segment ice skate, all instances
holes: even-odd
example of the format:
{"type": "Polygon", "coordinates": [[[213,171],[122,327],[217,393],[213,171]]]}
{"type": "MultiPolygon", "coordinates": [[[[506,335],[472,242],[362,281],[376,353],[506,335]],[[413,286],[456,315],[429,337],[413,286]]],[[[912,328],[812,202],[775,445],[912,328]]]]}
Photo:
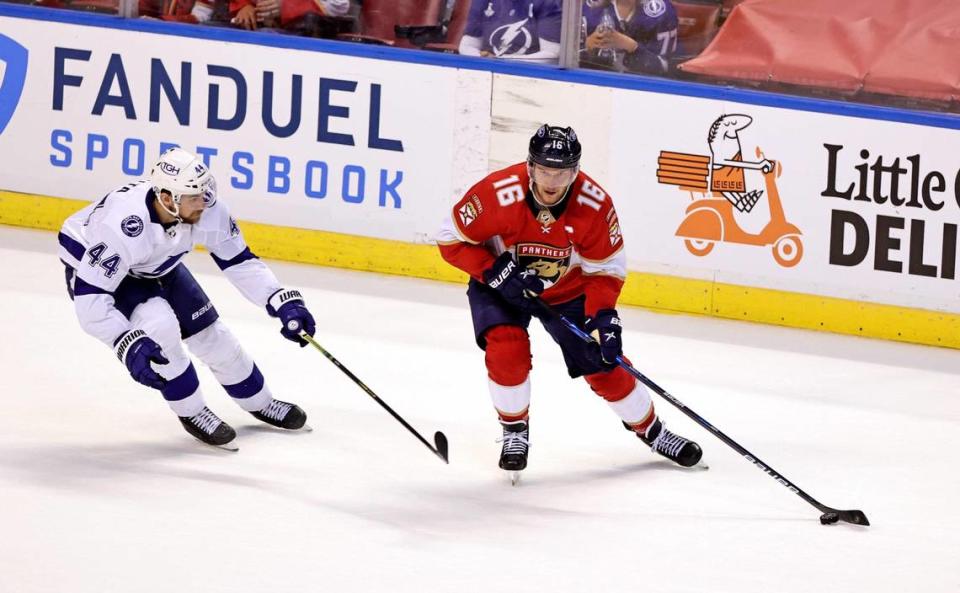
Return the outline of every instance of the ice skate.
{"type": "Polygon", "coordinates": [[[276,427],[288,430],[298,430],[302,429],[307,432],[312,431],[312,428],[306,424],[307,417],[305,412],[297,405],[275,399],[272,399],[268,405],[259,411],[254,412],[250,412],[254,417],[261,421],[276,427]]]}
{"type": "Polygon", "coordinates": [[[188,417],[178,417],[181,423],[186,431],[192,436],[206,444],[223,449],[236,452],[238,448],[233,442],[236,436],[234,429],[218,417],[209,408],[205,407],[198,414],[188,417]]]}
{"type": "Polygon", "coordinates": [[[502,423],[503,429],[503,437],[497,441],[503,443],[499,464],[500,468],[507,471],[513,486],[518,484],[521,472],[527,465],[527,459],[529,448],[529,426],[527,421],[518,421],[516,422],[502,423]]]}
{"type": "MultiPolygon", "coordinates": [[[[702,451],[697,443],[675,434],[666,429],[667,428],[658,417],[653,424],[648,428],[645,435],[636,433],[639,438],[655,452],[683,467],[699,467],[703,469],[709,469],[705,464],[699,464],[702,457],[702,451]]],[[[628,429],[632,430],[628,425],[624,424],[628,429]]]]}

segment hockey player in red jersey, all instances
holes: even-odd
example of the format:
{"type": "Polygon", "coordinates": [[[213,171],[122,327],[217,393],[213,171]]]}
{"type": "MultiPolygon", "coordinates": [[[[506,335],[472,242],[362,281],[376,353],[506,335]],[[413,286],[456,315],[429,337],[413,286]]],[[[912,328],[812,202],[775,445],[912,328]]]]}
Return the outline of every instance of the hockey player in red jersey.
{"type": "Polygon", "coordinates": [[[605,400],[628,428],[657,453],[683,466],[697,465],[703,453],[697,444],[669,431],[658,417],[647,389],[615,362],[622,354],[621,323],[615,307],[626,275],[622,234],[612,200],[596,182],[578,168],[582,149],[573,129],[543,125],[530,140],[528,160],[492,173],[468,190],[463,198],[454,205],[437,238],[443,259],[470,274],[468,293],[477,344],[484,350],[491,397],[503,428],[503,445],[499,465],[512,473],[526,468],[529,443],[530,370],[533,366],[527,329],[532,317],[537,317],[560,347],[571,378],[583,376],[593,391],[605,400]],[[533,299],[538,296],[594,337],[597,343],[585,344],[558,321],[544,315],[533,299]]]}

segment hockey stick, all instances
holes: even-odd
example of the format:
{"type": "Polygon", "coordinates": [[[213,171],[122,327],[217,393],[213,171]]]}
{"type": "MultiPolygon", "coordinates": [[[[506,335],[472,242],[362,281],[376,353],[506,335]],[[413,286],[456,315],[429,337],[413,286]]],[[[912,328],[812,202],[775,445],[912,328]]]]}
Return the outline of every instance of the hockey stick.
{"type": "MultiPolygon", "coordinates": [[[[805,500],[823,513],[820,518],[821,523],[825,525],[835,523],[841,520],[853,524],[866,526],[870,524],[865,514],[859,510],[839,510],[822,504],[795,485],[714,426],[683,403],[640,372],[618,355],[617,364],[635,377],[702,427],[711,432],[719,439],[776,481],[805,500]]],[[[594,339],[576,325],[539,298],[535,301],[548,316],[561,322],[573,333],[585,342],[596,343],[594,339]]]]}
{"type": "Polygon", "coordinates": [[[435,432],[434,438],[435,446],[432,445],[419,433],[357,377],[308,334],[301,332],[300,337],[307,341],[323,354],[326,358],[358,385],[362,390],[372,398],[436,455],[445,462],[449,464],[448,453],[448,442],[446,436],[440,431],[435,432]]]}

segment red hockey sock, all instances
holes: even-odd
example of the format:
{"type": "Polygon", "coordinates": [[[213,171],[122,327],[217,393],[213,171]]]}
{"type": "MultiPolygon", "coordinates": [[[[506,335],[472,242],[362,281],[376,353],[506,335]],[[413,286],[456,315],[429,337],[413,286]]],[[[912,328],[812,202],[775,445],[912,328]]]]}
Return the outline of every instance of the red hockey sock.
{"type": "Polygon", "coordinates": [[[526,380],[532,367],[529,337],[524,329],[518,326],[506,325],[498,325],[488,330],[484,335],[486,341],[485,360],[489,378],[494,382],[503,386],[518,386],[526,380]]]}
{"type": "Polygon", "coordinates": [[[584,378],[594,392],[609,402],[615,402],[623,399],[629,395],[634,389],[637,383],[635,378],[622,368],[619,367],[607,373],[597,373],[585,376],[584,378]]]}
{"type": "Polygon", "coordinates": [[[606,400],[615,413],[631,428],[640,434],[645,435],[648,428],[654,423],[657,418],[651,398],[645,387],[622,368],[618,368],[608,373],[598,373],[584,377],[595,392],[606,400]]]}

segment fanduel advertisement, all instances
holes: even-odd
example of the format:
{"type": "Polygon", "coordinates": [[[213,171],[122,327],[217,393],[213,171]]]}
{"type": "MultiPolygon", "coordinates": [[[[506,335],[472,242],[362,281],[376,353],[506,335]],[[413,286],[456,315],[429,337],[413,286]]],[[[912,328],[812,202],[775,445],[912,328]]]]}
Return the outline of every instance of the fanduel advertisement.
{"type": "Polygon", "coordinates": [[[288,49],[0,17],[0,57],[5,65],[0,97],[0,147],[5,159],[2,189],[54,196],[94,200],[132,178],[146,177],[157,155],[175,144],[201,154],[217,179],[219,191],[240,218],[275,224],[410,241],[432,232],[449,200],[456,70],[288,49]]]}

